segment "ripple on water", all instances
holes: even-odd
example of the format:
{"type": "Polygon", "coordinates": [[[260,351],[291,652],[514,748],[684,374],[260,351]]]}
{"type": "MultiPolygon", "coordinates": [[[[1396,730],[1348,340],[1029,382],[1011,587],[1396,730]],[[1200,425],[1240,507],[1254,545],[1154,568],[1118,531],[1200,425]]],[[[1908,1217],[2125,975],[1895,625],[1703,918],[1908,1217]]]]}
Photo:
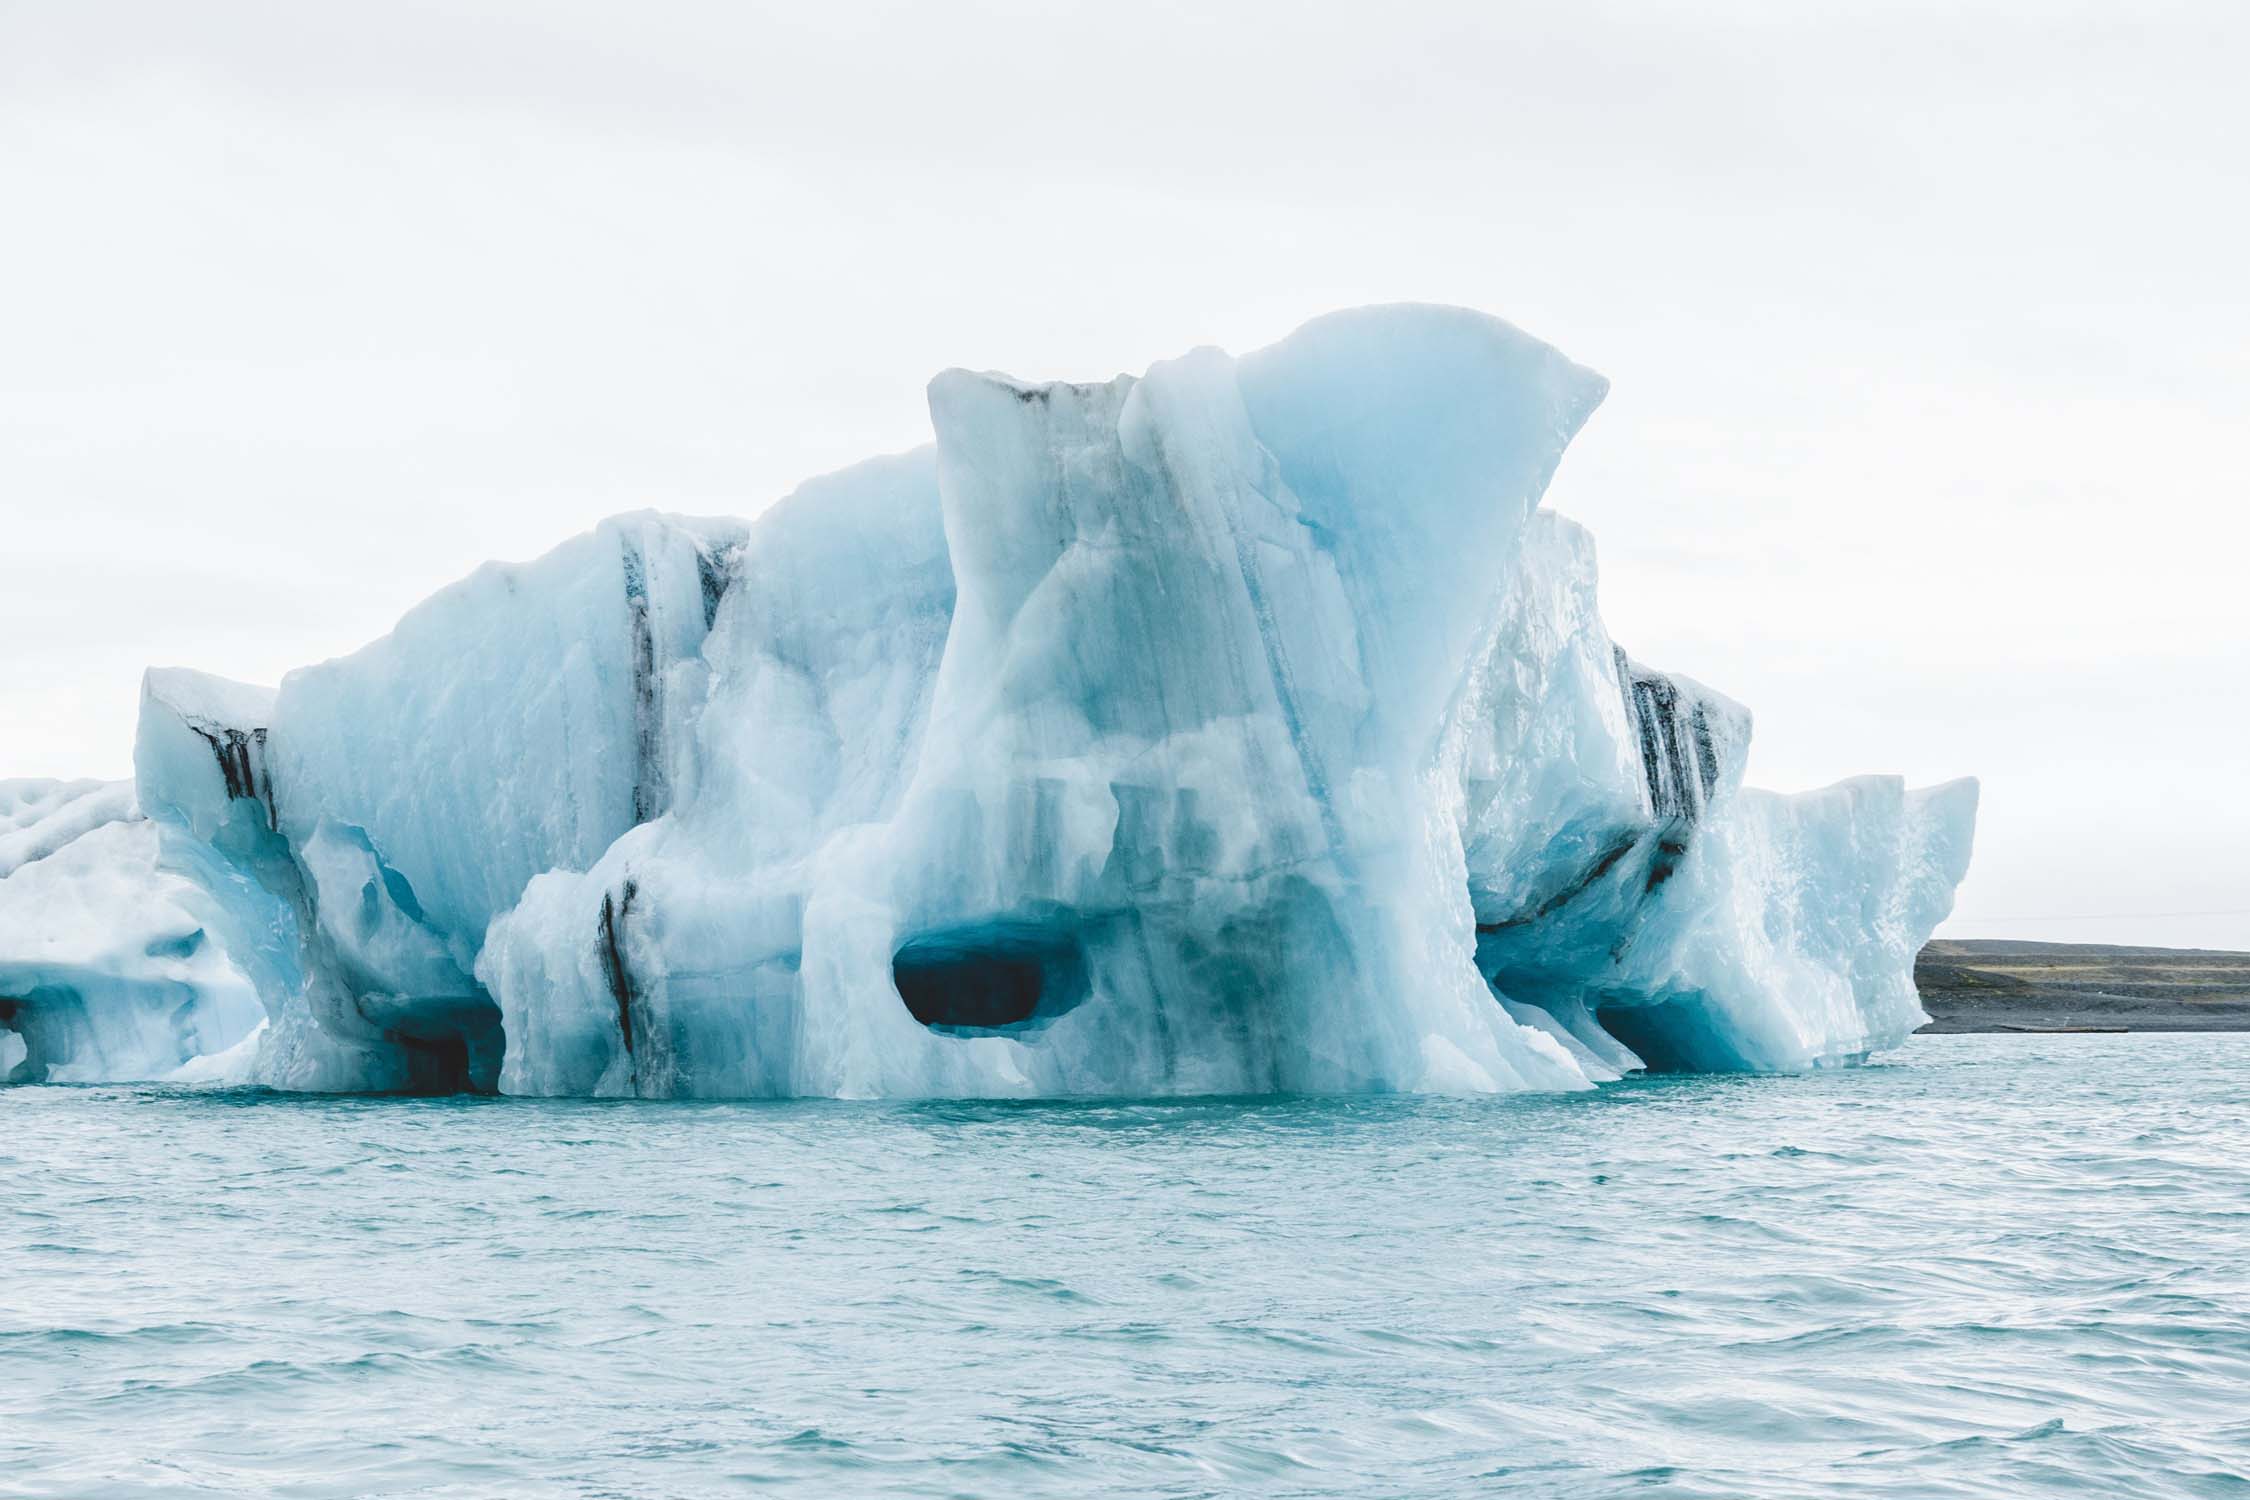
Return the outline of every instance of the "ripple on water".
{"type": "Polygon", "coordinates": [[[299,1099],[248,1090],[45,1088],[0,1091],[0,1487],[22,1495],[716,1495],[754,1486],[799,1495],[1049,1495],[2006,1496],[2250,1496],[2250,1131],[2238,1103],[2250,1037],[1923,1038],[1880,1066],[1805,1078],[1658,1078],[1557,1098],[705,1104],[299,1099]]]}

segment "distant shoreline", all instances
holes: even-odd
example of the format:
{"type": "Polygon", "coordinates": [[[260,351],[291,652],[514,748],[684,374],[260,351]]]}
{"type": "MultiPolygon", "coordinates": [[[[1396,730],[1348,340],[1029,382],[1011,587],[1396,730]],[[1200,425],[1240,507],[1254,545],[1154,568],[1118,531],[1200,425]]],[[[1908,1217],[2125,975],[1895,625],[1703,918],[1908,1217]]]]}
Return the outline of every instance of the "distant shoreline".
{"type": "Polygon", "coordinates": [[[1934,940],[1916,958],[1915,979],[1931,1021],[1922,1034],[2114,1032],[2250,1032],[2250,952],[2003,940],[1934,940]]]}

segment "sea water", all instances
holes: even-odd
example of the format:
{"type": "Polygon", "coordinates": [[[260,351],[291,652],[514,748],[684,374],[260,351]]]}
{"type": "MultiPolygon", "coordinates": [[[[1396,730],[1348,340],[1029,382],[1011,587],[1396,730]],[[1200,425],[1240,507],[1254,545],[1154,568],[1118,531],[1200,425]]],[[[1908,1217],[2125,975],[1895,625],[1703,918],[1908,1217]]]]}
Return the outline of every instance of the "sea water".
{"type": "Polygon", "coordinates": [[[8,1495],[581,1496],[821,1495],[2229,1496],[2250,1494],[2250,1036],[1926,1037],[1868,1067],[1803,1076],[1641,1078],[1588,1094],[1490,1099],[1375,1097],[996,1104],[660,1104],[292,1097],[167,1087],[0,1090],[0,1492],[8,1495]]]}

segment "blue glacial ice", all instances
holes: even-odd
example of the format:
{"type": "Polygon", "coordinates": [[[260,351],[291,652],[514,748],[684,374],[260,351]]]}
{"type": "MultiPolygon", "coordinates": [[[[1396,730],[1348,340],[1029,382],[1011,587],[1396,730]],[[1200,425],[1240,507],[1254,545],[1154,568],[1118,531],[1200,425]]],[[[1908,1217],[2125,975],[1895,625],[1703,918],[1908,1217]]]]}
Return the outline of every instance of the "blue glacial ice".
{"type": "Polygon", "coordinates": [[[220,1077],[298,1089],[457,1089],[638,1097],[1015,1095],[1582,1088],[1640,1067],[1789,1070],[1849,1061],[1898,1042],[1922,1020],[1910,968],[1968,865],[1977,788],[1868,777],[1792,797],[1741,787],[1751,716],[1717,691],[1628,657],[1599,621],[1592,540],[1539,499],[1607,382],[1502,321],[1460,310],[1402,305],[1332,315],[1242,359],[1207,348],[1106,383],[1033,385],[954,369],[930,384],[934,445],[813,480],[750,522],[625,515],[527,565],[490,565],[413,609],[385,639],[261,690],[178,669],[146,675],[132,785],[0,783],[0,1006],[17,1076],[220,1077]]]}

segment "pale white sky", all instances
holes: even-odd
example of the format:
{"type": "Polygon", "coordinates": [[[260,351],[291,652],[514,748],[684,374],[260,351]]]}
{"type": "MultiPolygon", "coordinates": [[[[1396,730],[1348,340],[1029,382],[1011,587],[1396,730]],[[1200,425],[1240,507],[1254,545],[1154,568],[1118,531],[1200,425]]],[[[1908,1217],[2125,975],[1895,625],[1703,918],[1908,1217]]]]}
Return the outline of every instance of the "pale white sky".
{"type": "Polygon", "coordinates": [[[927,438],[923,383],[948,364],[1093,379],[1209,342],[1244,351],[1332,307],[1399,298],[1464,303],[1506,316],[1611,376],[1615,389],[1568,458],[1550,498],[1598,536],[1608,623],[1635,655],[1717,685],[1757,711],[1752,779],[1792,789],[1867,770],[1984,778],[1984,818],[1953,933],[2250,946],[2250,268],[2250,7],[2234,3],[1656,4],[697,4],[0,1],[0,774],[126,775],[140,668],[178,662],[260,682],[378,635],[409,604],[488,557],[527,557],[621,508],[753,512],[809,475],[927,438]]]}

